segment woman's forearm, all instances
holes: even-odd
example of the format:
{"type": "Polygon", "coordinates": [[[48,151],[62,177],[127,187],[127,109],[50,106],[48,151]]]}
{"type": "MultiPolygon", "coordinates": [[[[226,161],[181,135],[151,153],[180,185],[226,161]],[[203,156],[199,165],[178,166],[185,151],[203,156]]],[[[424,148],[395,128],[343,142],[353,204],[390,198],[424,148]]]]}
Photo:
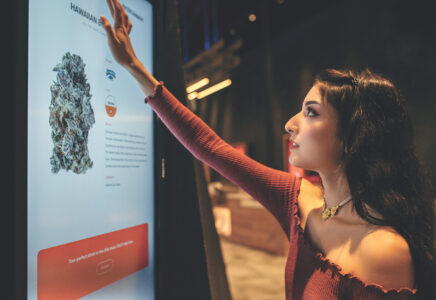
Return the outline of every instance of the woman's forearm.
{"type": "Polygon", "coordinates": [[[131,73],[138,83],[143,92],[144,92],[145,96],[151,96],[155,88],[159,83],[157,79],[152,76],[140,61],[136,59],[135,61],[134,61],[130,64],[125,66],[126,70],[130,73],[131,73]]]}

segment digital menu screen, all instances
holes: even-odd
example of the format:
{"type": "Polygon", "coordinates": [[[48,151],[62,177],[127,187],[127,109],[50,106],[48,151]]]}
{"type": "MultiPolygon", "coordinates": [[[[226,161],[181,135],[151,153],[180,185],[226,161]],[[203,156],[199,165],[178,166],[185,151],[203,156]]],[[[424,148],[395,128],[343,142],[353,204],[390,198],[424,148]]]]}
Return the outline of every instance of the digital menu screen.
{"type": "MultiPolygon", "coordinates": [[[[154,175],[153,114],[151,108],[144,104],[144,95],[132,76],[115,62],[108,47],[106,34],[100,23],[100,16],[104,14],[113,23],[106,1],[73,0],[29,0],[28,76],[28,299],[155,299],[154,264],[154,175]]],[[[153,6],[146,0],[126,0],[121,1],[133,25],[130,36],[137,55],[149,71],[153,72],[153,6]]]]}

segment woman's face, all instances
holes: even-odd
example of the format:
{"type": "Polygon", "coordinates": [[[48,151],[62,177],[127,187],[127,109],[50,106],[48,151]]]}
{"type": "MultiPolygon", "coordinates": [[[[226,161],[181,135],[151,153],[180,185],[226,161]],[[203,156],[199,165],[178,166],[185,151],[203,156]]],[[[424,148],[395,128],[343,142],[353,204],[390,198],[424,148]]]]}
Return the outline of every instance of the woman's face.
{"type": "Polygon", "coordinates": [[[298,146],[291,149],[290,162],[293,166],[313,171],[321,172],[335,169],[338,166],[342,152],[342,144],[336,135],[338,118],[336,112],[330,104],[322,99],[318,85],[314,85],[307,94],[302,104],[302,110],[288,121],[285,126],[285,130],[290,133],[292,139],[298,146]]]}

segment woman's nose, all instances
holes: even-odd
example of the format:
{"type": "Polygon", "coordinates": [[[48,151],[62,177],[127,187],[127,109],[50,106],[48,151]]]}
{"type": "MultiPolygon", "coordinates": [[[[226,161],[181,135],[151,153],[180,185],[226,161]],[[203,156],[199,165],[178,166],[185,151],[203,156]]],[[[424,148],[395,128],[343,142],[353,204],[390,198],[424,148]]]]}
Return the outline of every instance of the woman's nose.
{"type": "Polygon", "coordinates": [[[293,122],[293,119],[295,118],[291,118],[286,124],[285,127],[285,131],[286,131],[293,136],[296,134],[297,130],[297,128],[293,122]]]}

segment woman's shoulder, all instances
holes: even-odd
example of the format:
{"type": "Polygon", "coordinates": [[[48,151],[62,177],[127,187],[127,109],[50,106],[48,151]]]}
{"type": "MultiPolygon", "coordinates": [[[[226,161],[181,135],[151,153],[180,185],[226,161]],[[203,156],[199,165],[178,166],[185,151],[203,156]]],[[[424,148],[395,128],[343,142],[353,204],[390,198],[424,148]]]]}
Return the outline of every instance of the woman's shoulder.
{"type": "Polygon", "coordinates": [[[408,242],[394,228],[387,226],[373,226],[362,239],[358,249],[358,254],[361,277],[368,282],[376,282],[382,285],[386,288],[397,288],[406,287],[413,288],[414,282],[413,262],[408,242]]]}
{"type": "Polygon", "coordinates": [[[407,240],[401,235],[391,226],[381,226],[370,224],[365,225],[368,229],[366,235],[362,239],[362,245],[361,249],[364,254],[372,254],[377,255],[390,254],[390,252],[402,253],[406,252],[410,252],[409,246],[407,240]]]}

